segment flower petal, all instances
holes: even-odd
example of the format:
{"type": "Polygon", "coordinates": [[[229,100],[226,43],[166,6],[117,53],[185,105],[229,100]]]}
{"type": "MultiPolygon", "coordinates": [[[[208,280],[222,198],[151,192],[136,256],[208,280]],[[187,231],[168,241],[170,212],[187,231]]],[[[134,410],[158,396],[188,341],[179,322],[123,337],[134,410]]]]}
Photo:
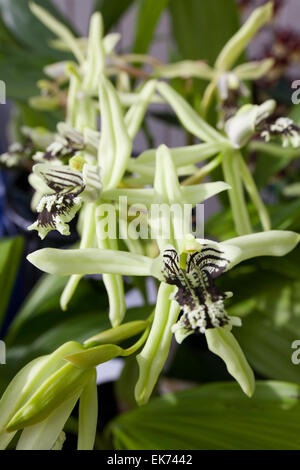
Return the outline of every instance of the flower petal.
{"type": "Polygon", "coordinates": [[[230,260],[230,265],[227,270],[232,268],[232,267],[245,260],[260,256],[284,256],[296,247],[300,240],[300,235],[291,231],[272,230],[270,231],[257,233],[234,238],[226,241],[219,244],[219,247],[224,251],[224,255],[230,260]]]}
{"type": "Polygon", "coordinates": [[[144,347],[137,357],[139,368],[139,378],[135,390],[135,396],[139,405],[146,404],[148,401],[169,354],[172,335],[171,327],[176,321],[179,314],[179,307],[176,302],[172,302],[169,298],[175,288],[162,282],[159,289],[154,319],[149,336],[144,347]]]}
{"type": "Polygon", "coordinates": [[[220,70],[229,70],[234,63],[246,47],[252,38],[261,27],[271,19],[273,11],[273,2],[268,2],[267,4],[259,8],[255,9],[248,19],[232,38],[225,44],[216,61],[216,67],[220,70]]]}
{"type": "Polygon", "coordinates": [[[93,450],[95,439],[97,426],[98,414],[98,404],[97,383],[96,381],[97,375],[95,370],[93,375],[83,391],[80,398],[79,411],[78,443],[78,450],[93,450]]]}
{"type": "Polygon", "coordinates": [[[251,397],[254,391],[255,385],[255,380],[253,372],[247,361],[241,348],[228,327],[224,327],[222,328],[208,329],[205,333],[209,350],[223,359],[226,365],[228,372],[237,380],[245,394],[251,397]]]}
{"type": "Polygon", "coordinates": [[[40,269],[48,273],[61,275],[82,274],[97,274],[101,273],[142,276],[153,276],[161,278],[160,269],[160,258],[154,259],[128,252],[112,250],[90,249],[65,250],[46,248],[31,253],[27,258],[30,262],[40,269]]]}

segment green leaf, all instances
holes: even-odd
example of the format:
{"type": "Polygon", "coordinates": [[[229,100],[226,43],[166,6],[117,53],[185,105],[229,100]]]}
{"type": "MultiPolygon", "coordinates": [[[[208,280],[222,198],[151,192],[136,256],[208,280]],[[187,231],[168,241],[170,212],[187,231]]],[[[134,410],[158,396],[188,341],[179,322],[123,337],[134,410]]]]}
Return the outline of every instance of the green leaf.
{"type": "MultiPolygon", "coordinates": [[[[49,63],[54,62],[68,58],[69,54],[59,52],[51,48],[47,43],[55,36],[30,12],[28,1],[12,0],[0,0],[0,55],[1,79],[5,81],[6,85],[8,99],[17,99],[23,102],[28,100],[29,97],[38,93],[36,85],[37,80],[43,76],[43,67],[49,63]]],[[[52,4],[49,0],[44,0],[39,2],[64,23],[66,22],[52,4]]]]}
{"type": "Polygon", "coordinates": [[[293,353],[292,344],[295,340],[300,338],[300,281],[291,283],[278,285],[260,298],[256,310],[243,319],[243,323],[242,327],[236,330],[235,334],[250,363],[256,371],[265,377],[280,380],[292,381],[300,384],[299,366],[292,363],[292,355],[293,353]]]}
{"type": "Polygon", "coordinates": [[[47,59],[45,60],[38,56],[33,56],[30,52],[22,50],[21,48],[10,45],[5,46],[0,43],[0,56],[1,78],[6,84],[6,90],[7,98],[14,100],[27,101],[29,97],[35,94],[38,94],[38,90],[36,84],[43,74],[42,69],[47,63],[47,59]]]}
{"type": "Polygon", "coordinates": [[[14,286],[15,280],[18,270],[21,259],[23,248],[23,237],[15,237],[13,238],[4,238],[0,240],[0,293],[1,291],[0,300],[0,326],[6,311],[9,302],[12,290],[14,286]]]}
{"type": "MultiPolygon", "coordinates": [[[[47,53],[51,55],[55,55],[55,52],[48,45],[49,40],[53,38],[53,34],[32,14],[29,8],[29,2],[22,0],[0,0],[0,9],[2,18],[4,23],[7,28],[24,48],[29,48],[38,53],[43,54],[47,53]]],[[[45,8],[59,20],[71,28],[70,24],[66,20],[53,5],[50,0],[40,0],[34,2],[45,8]]]]}
{"type": "Polygon", "coordinates": [[[260,188],[266,185],[270,181],[273,176],[277,174],[283,169],[290,163],[289,159],[284,157],[280,158],[270,158],[270,156],[262,153],[258,154],[257,162],[255,168],[254,176],[257,186],[260,188]]]}
{"type": "Polygon", "coordinates": [[[229,40],[239,27],[239,20],[236,2],[232,0],[221,1],[217,0],[202,1],[196,0],[171,0],[170,6],[173,34],[183,59],[195,59],[208,61],[209,65],[213,65],[217,57],[225,42],[229,40]]]}
{"type": "Polygon", "coordinates": [[[300,231],[299,209],[300,211],[300,199],[297,199],[290,202],[270,207],[270,211],[272,223],[272,227],[278,229],[285,230],[289,230],[300,231]]]}
{"type": "Polygon", "coordinates": [[[109,0],[95,0],[94,5],[94,11],[100,11],[103,17],[105,31],[107,32],[109,30],[119,21],[122,16],[131,5],[133,2],[133,0],[119,0],[116,2],[109,0]]]}
{"type": "Polygon", "coordinates": [[[121,415],[109,424],[107,431],[112,437],[114,448],[119,449],[138,450],[142,449],[207,450],[217,449],[254,450],[259,449],[268,450],[299,449],[300,441],[299,433],[300,406],[299,397],[300,387],[294,384],[271,382],[257,382],[256,391],[252,399],[245,397],[235,383],[219,383],[207,385],[186,391],[167,395],[151,400],[149,404],[121,415]]]}
{"type": "Polygon", "coordinates": [[[150,45],[158,22],[163,11],[169,3],[169,0],[137,0],[137,10],[136,27],[136,31],[133,49],[135,53],[146,53],[150,45]]]}
{"type": "MultiPolygon", "coordinates": [[[[285,203],[267,206],[271,219],[271,225],[272,229],[281,230],[289,230],[299,232],[300,228],[299,209],[300,211],[300,200],[296,199],[285,203]]],[[[232,214],[229,209],[217,213],[210,217],[206,223],[206,232],[221,241],[233,238],[236,234],[233,224],[232,214]]],[[[253,205],[247,205],[250,216],[254,231],[260,231],[261,227],[254,209],[253,205]]]]}
{"type": "Polygon", "coordinates": [[[64,117],[62,109],[55,111],[39,111],[30,107],[27,103],[21,102],[14,102],[14,108],[11,122],[12,130],[19,133],[22,126],[37,127],[43,127],[51,131],[55,132],[57,123],[63,121],[64,117]]]}
{"type": "Polygon", "coordinates": [[[279,172],[290,164],[293,158],[295,158],[300,155],[293,149],[288,149],[288,153],[286,149],[282,148],[274,144],[268,144],[258,141],[254,141],[250,143],[249,149],[256,153],[256,163],[254,173],[254,178],[258,187],[260,188],[269,183],[272,177],[279,173],[279,172]]]}
{"type": "Polygon", "coordinates": [[[13,45],[18,46],[18,43],[16,39],[13,35],[5,25],[1,16],[0,17],[0,43],[3,44],[9,44],[13,45]]]}
{"type": "Polygon", "coordinates": [[[7,345],[18,344],[31,344],[36,338],[41,336],[62,322],[70,319],[75,321],[78,316],[90,312],[105,311],[108,307],[105,290],[100,282],[86,279],[82,279],[70,304],[70,308],[63,315],[60,306],[60,297],[67,281],[66,277],[60,277],[47,275],[42,277],[27,298],[11,325],[6,338],[7,345]]]}

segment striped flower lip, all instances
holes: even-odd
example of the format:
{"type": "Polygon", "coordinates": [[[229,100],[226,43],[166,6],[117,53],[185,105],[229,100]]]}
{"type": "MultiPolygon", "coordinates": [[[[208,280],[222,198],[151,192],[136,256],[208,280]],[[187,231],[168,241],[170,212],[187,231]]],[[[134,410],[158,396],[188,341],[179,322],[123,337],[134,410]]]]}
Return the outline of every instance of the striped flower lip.
{"type": "Polygon", "coordinates": [[[294,122],[294,121],[289,118],[285,117],[280,117],[274,122],[265,126],[260,135],[264,138],[266,142],[270,141],[272,137],[276,137],[277,136],[281,137],[283,146],[284,147],[292,146],[292,147],[296,148],[300,146],[300,129],[294,122]]]}
{"type": "Polygon", "coordinates": [[[177,290],[173,295],[173,299],[181,306],[181,316],[178,322],[173,326],[172,330],[175,335],[177,341],[181,343],[185,337],[193,333],[205,333],[206,329],[219,328],[231,324],[231,320],[225,311],[224,300],[229,297],[232,293],[224,293],[215,285],[214,280],[222,274],[226,269],[230,262],[224,255],[224,253],[215,247],[203,243],[201,251],[196,251],[189,253],[184,252],[179,256],[176,250],[172,247],[166,249],[163,254],[163,274],[166,283],[177,286],[177,290]]]}
{"type": "Polygon", "coordinates": [[[97,200],[101,193],[102,186],[101,184],[99,167],[84,164],[82,171],[73,171],[67,166],[59,166],[43,164],[39,164],[34,167],[34,173],[40,177],[46,184],[50,190],[49,194],[42,196],[37,208],[38,216],[37,221],[28,228],[30,230],[37,230],[43,240],[50,230],[57,230],[63,235],[69,235],[70,232],[68,224],[75,216],[84,201],[88,201],[97,200]]]}

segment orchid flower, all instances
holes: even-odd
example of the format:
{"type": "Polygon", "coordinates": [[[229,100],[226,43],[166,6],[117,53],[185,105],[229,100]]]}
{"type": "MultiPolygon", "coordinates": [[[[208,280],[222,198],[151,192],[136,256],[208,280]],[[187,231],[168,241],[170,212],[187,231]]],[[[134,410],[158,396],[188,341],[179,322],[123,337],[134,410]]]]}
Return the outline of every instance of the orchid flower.
{"type": "Polygon", "coordinates": [[[30,3],[31,10],[57,35],[54,46],[73,53],[74,61],[55,64],[46,70],[55,85],[50,80],[39,84],[49,91],[52,105],[60,100],[60,84],[68,81],[65,122],[58,124],[56,134],[47,135],[41,145],[31,145],[35,135],[31,130],[30,149],[14,148],[16,158],[24,151],[36,162],[29,180],[36,193],[32,202],[38,215],[36,222],[29,227],[44,238],[51,229],[69,236],[69,223],[78,213],[79,248],[62,250],[47,247],[28,255],[28,260],[41,271],[60,276],[70,276],[61,298],[61,307],[65,311],[81,278],[86,275],[101,274],[109,300],[109,317],[112,327],[86,340],[83,345],[73,342],[66,343],[51,354],[34,360],[19,372],[9,385],[0,402],[0,448],[6,448],[18,431],[22,430],[17,449],[55,449],[63,446],[65,423],[79,400],[79,424],[78,449],[93,449],[97,423],[96,366],[114,358],[135,355],[140,370],[135,389],[136,402],[140,405],[147,403],[166,362],[173,337],[179,345],[192,333],[206,338],[208,349],[223,360],[229,373],[239,384],[246,395],[252,396],[255,386],[254,374],[232,331],[243,324],[241,319],[230,314],[225,303],[236,292],[224,292],[217,286],[217,279],[242,262],[260,256],[283,256],[293,250],[300,241],[300,235],[291,231],[272,230],[268,213],[240,150],[258,133],[267,141],[274,137],[282,137],[284,145],[300,146],[299,130],[290,119],[280,118],[269,124],[276,103],[270,100],[260,105],[246,105],[237,110],[236,97],[247,92],[243,80],[260,78],[272,65],[271,60],[232,67],[258,29],[272,18],[271,2],[256,10],[221,51],[213,68],[203,63],[188,62],[156,67],[155,78],[141,84],[132,92],[128,72],[122,69],[127,60],[117,56],[113,51],[119,35],[103,36],[102,14],[94,13],[91,18],[88,38],[78,38],[40,6],[30,3]],[[146,112],[151,102],[165,102],[172,108],[185,129],[200,140],[199,144],[170,150],[164,145],[145,151],[137,158],[132,157],[133,142],[142,124],[146,112]],[[192,210],[200,203],[227,190],[238,237],[220,242],[191,234],[192,210]],[[124,322],[126,311],[123,276],[153,277],[158,285],[157,302],[149,318],[131,322],[124,322]],[[188,75],[211,80],[203,99],[201,116],[167,83],[156,78],[188,75]],[[216,129],[203,118],[216,90],[224,112],[224,125],[216,129]],[[259,216],[264,232],[253,233],[245,197],[245,188],[259,216]],[[120,237],[105,232],[105,212],[109,202],[114,212],[113,224],[117,226],[116,213],[119,217],[120,237]],[[141,229],[150,228],[155,252],[151,254],[135,236],[139,224],[141,229]],[[225,181],[202,182],[203,177],[221,164],[225,181]],[[127,204],[140,215],[134,220],[127,221],[127,204]],[[166,207],[171,215],[168,221],[163,211],[152,211],[153,206],[166,207]],[[126,348],[122,347],[122,341],[137,337],[135,343],[126,348]],[[124,235],[127,251],[119,249],[119,241],[124,235]],[[211,158],[210,162],[199,169],[194,165],[211,158]],[[116,86],[109,78],[116,75],[116,86]]]}
{"type": "Polygon", "coordinates": [[[62,235],[70,235],[68,224],[74,217],[76,213],[81,207],[84,200],[90,202],[98,199],[102,188],[100,176],[100,170],[95,166],[84,164],[81,171],[73,171],[67,166],[59,166],[43,164],[39,164],[34,166],[34,173],[45,183],[50,192],[42,197],[37,208],[39,215],[37,221],[28,228],[30,230],[36,229],[43,240],[49,231],[54,229],[59,231],[62,235]]]}
{"type": "Polygon", "coordinates": [[[232,143],[233,148],[239,148],[243,147],[256,132],[260,125],[274,112],[276,104],[274,100],[269,100],[261,105],[245,105],[231,118],[225,123],[225,131],[232,143]]]}
{"type": "Polygon", "coordinates": [[[278,118],[270,122],[270,117],[275,109],[276,104],[273,100],[269,100],[260,105],[245,105],[231,118],[225,123],[225,130],[234,148],[240,148],[244,146],[254,134],[259,134],[266,142],[270,141],[272,137],[281,137],[283,146],[285,148],[289,146],[296,148],[300,146],[300,129],[294,122],[292,119],[285,117],[278,118]]]}
{"type": "Polygon", "coordinates": [[[220,243],[205,239],[187,240],[187,248],[180,253],[172,247],[166,247],[156,259],[121,251],[93,249],[61,250],[49,248],[36,251],[28,256],[28,260],[37,267],[48,273],[59,275],[78,275],[98,273],[143,276],[154,276],[162,282],[158,295],[153,324],[144,348],[137,357],[140,367],[140,376],[136,390],[136,397],[140,404],[147,402],[168,354],[173,331],[179,341],[193,332],[205,333],[208,343],[208,347],[225,361],[229,372],[240,384],[243,390],[250,396],[253,392],[254,386],[253,375],[241,350],[230,331],[231,326],[240,324],[240,320],[232,319],[226,314],[224,302],[228,296],[217,289],[214,283],[214,279],[245,260],[260,256],[283,256],[295,248],[300,240],[300,236],[294,232],[284,231],[269,231],[239,237],[220,243]],[[181,309],[183,318],[177,319],[181,309]]]}
{"type": "MultiPolygon", "coordinates": [[[[85,103],[89,101],[89,114],[92,110],[91,104],[98,91],[98,75],[104,72],[106,76],[117,76],[118,95],[124,106],[128,107],[137,102],[139,98],[139,91],[129,89],[124,92],[119,85],[124,77],[127,84],[129,81],[129,74],[122,69],[127,66],[127,61],[116,54],[114,49],[120,38],[120,33],[111,33],[103,36],[103,20],[100,12],[94,12],[91,18],[88,38],[76,38],[69,29],[50,14],[47,10],[31,1],[30,7],[33,14],[53,32],[56,38],[50,42],[53,48],[71,53],[75,60],[71,62],[63,61],[45,67],[44,72],[53,82],[46,80],[41,80],[38,84],[42,91],[42,96],[33,97],[30,102],[33,107],[44,109],[54,109],[62,105],[65,101],[64,92],[60,88],[60,83],[69,80],[70,88],[67,105],[75,112],[68,111],[69,124],[73,125],[76,120],[75,108],[83,115],[85,103]],[[73,99],[77,96],[77,102],[73,99]]],[[[158,102],[157,97],[151,96],[149,101],[158,102]]],[[[87,122],[81,121],[81,125],[85,126],[87,122]]]]}
{"type": "MultiPolygon", "coordinates": [[[[228,370],[241,384],[246,393],[251,394],[253,390],[249,369],[246,365],[247,378],[235,364],[241,363],[246,364],[244,357],[230,331],[232,325],[240,324],[239,320],[229,318],[226,312],[224,302],[229,295],[218,290],[214,283],[214,279],[239,262],[254,256],[283,255],[295,247],[299,240],[299,236],[291,232],[271,231],[237,238],[222,244],[205,240],[190,240],[188,223],[191,216],[191,209],[185,214],[172,218],[170,234],[162,239],[158,238],[160,227],[165,224],[162,215],[148,221],[153,227],[161,252],[155,260],[138,254],[124,252],[104,246],[100,249],[59,250],[45,249],[31,254],[28,258],[33,264],[49,273],[80,276],[86,274],[101,273],[106,276],[134,275],[139,276],[153,276],[162,281],[159,290],[152,328],[143,350],[138,356],[140,375],[136,390],[137,402],[142,403],[147,401],[167,357],[173,331],[179,343],[192,332],[206,333],[207,330],[222,329],[223,333],[219,337],[219,343],[214,341],[214,333],[208,332],[210,348],[228,362],[228,370]],[[232,340],[230,353],[226,347],[225,337],[232,340]],[[180,222],[184,222],[184,230],[179,231],[180,222]],[[232,359],[227,361],[226,351],[232,359]],[[177,322],[180,310],[183,314],[177,322]]],[[[117,201],[120,196],[126,196],[130,204],[142,201],[149,207],[154,203],[183,205],[189,203],[192,207],[205,198],[229,188],[223,182],[209,183],[183,188],[179,183],[175,166],[170,152],[164,145],[157,150],[156,170],[153,189],[116,189],[103,192],[102,199],[117,201]],[[168,181],[164,178],[168,171],[168,181]]],[[[118,300],[118,287],[110,292],[118,300]]]]}
{"type": "MultiPolygon", "coordinates": [[[[264,121],[274,109],[274,102],[271,100],[260,106],[246,106],[241,112],[230,119],[227,125],[227,138],[204,121],[178,93],[165,83],[158,83],[157,88],[174,110],[186,129],[194,135],[206,142],[204,143],[180,148],[170,149],[170,153],[177,167],[177,172],[185,165],[194,164],[210,157],[217,155],[212,161],[199,170],[200,180],[215,167],[222,163],[225,182],[231,187],[229,197],[237,234],[244,235],[252,232],[252,230],[244,193],[244,185],[258,213],[263,229],[268,231],[271,227],[270,218],[258,191],[252,176],[241,155],[238,151],[240,141],[244,145],[249,138],[255,133],[255,125],[264,121]]],[[[150,150],[141,154],[136,160],[134,167],[136,172],[153,178],[154,172],[153,162],[155,158],[155,150],[150,150]]],[[[196,175],[187,180],[186,185],[193,185],[198,180],[196,175]]]]}
{"type": "Polygon", "coordinates": [[[50,355],[35,360],[24,368],[13,380],[0,401],[1,418],[0,423],[0,447],[6,448],[18,430],[23,429],[17,449],[48,449],[60,447],[64,439],[62,432],[64,425],[76,403],[80,399],[78,449],[92,449],[95,436],[97,409],[95,366],[114,357],[135,354],[146,340],[146,344],[137,357],[140,367],[140,375],[136,390],[137,401],[142,404],[147,402],[167,357],[173,332],[179,341],[193,332],[204,333],[210,350],[221,357],[226,363],[229,373],[238,381],[245,393],[252,395],[254,388],[253,374],[236,340],[230,331],[231,326],[241,324],[237,320],[227,315],[223,303],[226,297],[214,284],[214,279],[245,260],[258,256],[283,256],[294,248],[300,239],[299,235],[286,231],[270,231],[236,238],[220,243],[209,240],[186,237],[183,251],[179,253],[172,247],[166,247],[158,257],[154,259],[126,252],[95,249],[77,250],[59,250],[48,248],[33,253],[27,258],[37,267],[53,274],[64,275],[102,272],[110,274],[153,276],[161,281],[153,323],[150,331],[151,320],[128,323],[99,334],[86,341],[85,347],[73,342],[67,343],[50,355]],[[114,344],[144,331],[142,335],[134,345],[126,350],[114,344]],[[170,314],[166,309],[171,301],[170,314]]]}
{"type": "MultiPolygon", "coordinates": [[[[101,13],[94,13],[91,18],[88,38],[85,46],[66,28],[41,7],[31,3],[32,12],[59,38],[59,45],[72,52],[77,61],[64,63],[64,75],[70,79],[66,104],[66,123],[60,123],[53,143],[42,153],[35,155],[34,160],[48,164],[48,168],[36,166],[29,180],[36,189],[42,180],[43,191],[48,184],[49,191],[41,194],[40,189],[34,197],[34,204],[38,213],[38,220],[28,228],[37,230],[43,239],[50,230],[56,229],[65,236],[69,234],[68,224],[80,209],[80,219],[79,230],[81,234],[80,248],[85,249],[97,243],[100,248],[117,249],[117,241],[107,240],[103,245],[99,225],[96,234],[96,224],[101,204],[100,194],[102,189],[113,189],[121,182],[131,154],[132,142],[140,127],[145,113],[155,91],[155,80],[150,81],[140,88],[133,103],[125,115],[117,91],[107,78],[107,56],[113,54],[113,50],[119,35],[110,35],[104,38],[101,13]],[[101,116],[101,132],[97,132],[97,120],[99,112],[101,116]],[[60,169],[57,164],[65,164],[60,169]],[[38,196],[42,198],[37,204],[38,196]]],[[[124,291],[122,278],[118,275],[104,275],[103,279],[110,302],[110,318],[114,327],[121,322],[125,313],[124,291]]],[[[70,278],[61,297],[61,307],[65,310],[82,276],[75,275],[70,278]]],[[[62,63],[55,69],[46,70],[51,74],[61,73],[62,63]]]]}
{"type": "Polygon", "coordinates": [[[204,94],[202,102],[202,113],[205,115],[215,92],[218,91],[221,102],[226,109],[231,102],[230,97],[233,93],[235,99],[240,94],[248,94],[247,89],[242,81],[256,80],[264,76],[272,67],[274,63],[273,59],[269,59],[251,62],[236,66],[231,71],[231,68],[260,28],[271,20],[273,11],[273,2],[269,2],[260,8],[256,8],[244,24],[230,40],[225,45],[218,55],[213,68],[202,61],[184,61],[175,63],[168,65],[158,65],[155,69],[155,76],[158,77],[170,78],[179,77],[185,78],[192,77],[210,81],[204,94]]]}
{"type": "MultiPolygon", "coordinates": [[[[118,201],[120,197],[126,197],[128,204],[138,205],[141,203],[146,206],[146,210],[150,209],[151,205],[156,204],[178,205],[184,213],[184,206],[190,209],[185,211],[185,220],[181,228],[181,220],[178,220],[178,226],[174,228],[172,236],[176,239],[184,238],[185,234],[181,232],[177,233],[180,228],[190,231],[191,209],[205,200],[225,190],[230,189],[229,185],[223,182],[203,183],[198,185],[188,186],[182,186],[178,179],[176,167],[172,158],[171,149],[168,149],[165,145],[161,145],[157,150],[156,155],[156,164],[153,188],[129,189],[131,188],[119,188],[112,190],[103,191],[102,195],[102,199],[108,201],[118,201]]],[[[149,223],[152,227],[155,235],[158,239],[158,243],[167,244],[166,239],[159,240],[159,232],[164,229],[165,224],[162,218],[163,214],[158,214],[158,217],[149,218],[149,223]]],[[[170,241],[177,244],[173,237],[170,241]]]]}

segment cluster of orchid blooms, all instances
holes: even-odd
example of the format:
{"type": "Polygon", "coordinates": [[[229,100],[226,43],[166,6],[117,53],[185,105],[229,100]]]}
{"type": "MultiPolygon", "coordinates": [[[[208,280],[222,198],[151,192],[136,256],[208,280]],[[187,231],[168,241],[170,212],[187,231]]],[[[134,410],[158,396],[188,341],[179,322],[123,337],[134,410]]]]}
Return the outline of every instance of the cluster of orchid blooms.
{"type": "MultiPolygon", "coordinates": [[[[254,374],[231,330],[235,326],[241,326],[241,320],[226,313],[226,299],[233,293],[221,291],[214,280],[243,261],[257,256],[283,256],[295,248],[300,239],[300,235],[287,231],[272,230],[269,216],[240,150],[258,133],[266,140],[282,138],[284,146],[300,147],[300,136],[298,127],[288,118],[271,119],[276,103],[270,100],[260,105],[247,104],[238,108],[238,97],[249,92],[243,82],[263,76],[272,65],[272,59],[232,67],[258,29],[272,18],[272,4],[268,3],[255,11],[241,28],[222,49],[213,69],[203,62],[186,61],[169,65],[154,65],[153,75],[131,91],[125,66],[120,69],[111,65],[127,61],[113,51],[118,37],[114,33],[103,38],[101,14],[92,15],[88,40],[78,39],[39,6],[31,4],[32,11],[58,36],[60,45],[74,54],[76,61],[52,65],[47,70],[57,83],[66,79],[69,83],[66,105],[66,122],[58,124],[56,135],[39,129],[25,129],[27,154],[21,145],[12,147],[1,159],[7,162],[29,157],[35,163],[29,181],[35,191],[31,207],[37,212],[37,221],[28,228],[37,231],[42,239],[51,230],[57,230],[64,235],[70,235],[69,223],[78,212],[79,248],[63,250],[45,248],[30,254],[27,259],[41,270],[51,274],[70,276],[61,298],[62,310],[66,308],[81,278],[88,274],[102,274],[109,300],[109,316],[112,328],[86,340],[83,345],[73,342],[66,343],[50,355],[37,358],[20,371],[9,385],[0,402],[0,448],[6,448],[17,432],[22,430],[17,449],[46,449],[62,447],[64,439],[63,428],[75,405],[79,399],[78,449],[93,449],[97,423],[97,399],[96,366],[113,358],[135,354],[140,371],[135,390],[136,401],[140,406],[147,403],[167,359],[173,334],[179,344],[192,333],[205,335],[209,349],[223,359],[229,372],[249,397],[253,394],[255,386],[254,374]],[[159,236],[165,222],[162,215],[147,220],[158,237],[148,243],[128,236],[124,239],[127,249],[119,250],[118,239],[106,237],[104,205],[111,203],[120,213],[119,196],[126,196],[128,204],[150,208],[152,204],[188,204],[192,207],[223,191],[228,193],[237,237],[221,242],[196,238],[187,230],[183,233],[179,230],[182,221],[173,216],[168,236],[159,236]],[[171,107],[186,130],[201,141],[197,144],[171,150],[164,145],[144,152],[137,158],[131,157],[133,141],[140,128],[149,104],[163,101],[171,107]],[[123,276],[153,276],[159,283],[156,305],[151,316],[146,320],[126,322],[123,276]],[[202,103],[202,114],[198,112],[162,78],[183,77],[201,77],[209,81],[202,103]],[[208,124],[204,118],[213,97],[217,97],[221,120],[217,129],[208,124]],[[253,234],[245,193],[247,193],[260,219],[263,231],[253,234]],[[202,179],[221,164],[225,181],[202,183],[202,179]],[[137,340],[126,350],[118,344],[131,338],[137,340]],[[110,79],[111,74],[116,76],[116,87],[110,79]],[[201,169],[195,164],[208,160],[201,169]]],[[[185,212],[184,227],[190,227],[191,211],[185,212]]],[[[131,60],[149,63],[146,56],[133,56],[131,60]]]]}

